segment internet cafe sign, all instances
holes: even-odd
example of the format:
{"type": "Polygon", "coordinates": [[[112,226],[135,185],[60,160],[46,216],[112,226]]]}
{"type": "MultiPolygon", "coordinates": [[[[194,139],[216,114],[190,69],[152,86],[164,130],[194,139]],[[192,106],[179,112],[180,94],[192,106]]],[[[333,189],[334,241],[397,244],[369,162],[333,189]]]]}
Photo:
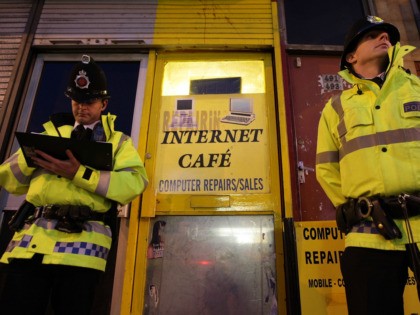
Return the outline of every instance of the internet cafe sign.
{"type": "Polygon", "coordinates": [[[269,156],[266,107],[265,102],[265,94],[236,94],[232,95],[191,95],[183,97],[177,96],[163,96],[159,121],[159,131],[157,147],[157,158],[155,175],[155,186],[159,194],[214,194],[225,193],[234,194],[265,193],[269,192],[269,156]]]}

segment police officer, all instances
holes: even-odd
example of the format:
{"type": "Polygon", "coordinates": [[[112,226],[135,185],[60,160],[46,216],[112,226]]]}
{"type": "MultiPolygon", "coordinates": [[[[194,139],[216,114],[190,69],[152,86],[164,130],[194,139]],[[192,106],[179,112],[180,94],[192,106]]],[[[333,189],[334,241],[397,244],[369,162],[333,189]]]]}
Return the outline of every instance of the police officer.
{"type": "Polygon", "coordinates": [[[114,129],[115,115],[102,115],[108,104],[109,96],[105,74],[89,55],[84,55],[72,70],[65,93],[71,100],[73,119],[69,122],[62,118],[44,124],[45,134],[54,136],[71,137],[95,141],[104,141],[112,143],[113,159],[113,170],[94,169],[80,163],[70,151],[66,151],[67,159],[59,160],[41,151],[33,159],[37,167],[33,168],[28,167],[20,149],[0,166],[0,186],[14,194],[26,194],[26,200],[22,208],[25,212],[25,219],[20,226],[13,225],[17,230],[1,259],[2,263],[9,264],[5,286],[0,296],[0,309],[2,314],[45,314],[49,302],[56,314],[90,314],[96,286],[100,275],[105,271],[107,256],[110,250],[112,237],[110,227],[103,223],[105,213],[116,203],[123,205],[128,203],[144,191],[148,181],[144,166],[130,137],[114,129]]]}
{"type": "Polygon", "coordinates": [[[413,195],[420,190],[420,107],[420,80],[403,67],[403,58],[416,48],[409,46],[400,46],[400,33],[396,27],[375,16],[367,16],[355,23],[346,36],[339,75],[353,86],[329,100],[322,112],[318,132],[316,171],[317,179],[329,198],[337,209],[337,223],[346,233],[344,253],[341,258],[341,270],[344,278],[349,315],[378,314],[404,315],[403,294],[408,275],[409,256],[405,246],[409,241],[406,225],[411,227],[414,245],[420,241],[420,204],[414,204],[407,220],[403,219],[405,199],[397,196],[413,195]],[[391,218],[389,211],[395,210],[391,218]]]}

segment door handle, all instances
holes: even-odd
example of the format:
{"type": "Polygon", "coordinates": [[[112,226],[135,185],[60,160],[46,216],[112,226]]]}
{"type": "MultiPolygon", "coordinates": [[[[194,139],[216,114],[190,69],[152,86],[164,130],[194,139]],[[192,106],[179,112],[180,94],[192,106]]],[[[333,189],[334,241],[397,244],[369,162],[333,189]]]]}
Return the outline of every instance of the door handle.
{"type": "Polygon", "coordinates": [[[298,164],[298,179],[300,184],[305,183],[305,175],[308,175],[309,173],[309,171],[314,172],[315,172],[315,169],[313,168],[308,167],[304,166],[304,165],[303,161],[299,161],[298,164]]]}

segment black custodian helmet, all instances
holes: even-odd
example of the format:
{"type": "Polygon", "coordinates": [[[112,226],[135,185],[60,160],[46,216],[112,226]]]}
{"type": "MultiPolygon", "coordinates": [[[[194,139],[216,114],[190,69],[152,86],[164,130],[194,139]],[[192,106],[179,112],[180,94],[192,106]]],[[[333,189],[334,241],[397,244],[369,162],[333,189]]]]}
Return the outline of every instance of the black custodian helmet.
{"type": "Polygon", "coordinates": [[[107,88],[107,80],[104,72],[101,67],[99,67],[91,57],[87,55],[83,55],[81,61],[76,64],[72,69],[65,93],[66,96],[78,102],[83,102],[98,98],[105,99],[110,97],[107,88]]]}
{"type": "Polygon", "coordinates": [[[366,16],[355,23],[351,28],[347,34],[345,39],[344,46],[344,50],[341,59],[340,66],[340,70],[345,70],[343,69],[349,68],[346,58],[347,54],[351,52],[356,48],[358,43],[363,36],[368,32],[375,29],[383,30],[388,33],[391,45],[395,45],[400,39],[400,34],[398,30],[394,25],[384,22],[381,18],[374,16],[366,16]]]}

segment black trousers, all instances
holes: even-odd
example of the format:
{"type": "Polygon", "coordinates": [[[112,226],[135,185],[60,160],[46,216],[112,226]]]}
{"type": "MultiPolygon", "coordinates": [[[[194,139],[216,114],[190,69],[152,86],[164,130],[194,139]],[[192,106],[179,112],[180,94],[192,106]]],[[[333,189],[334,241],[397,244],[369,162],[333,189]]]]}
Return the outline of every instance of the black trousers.
{"type": "Polygon", "coordinates": [[[406,251],[397,251],[379,250],[355,247],[347,247],[341,257],[341,271],[344,279],[348,310],[350,315],[404,315],[404,310],[403,295],[408,276],[408,259],[406,251]]]}
{"type": "Polygon", "coordinates": [[[102,272],[92,269],[58,265],[42,265],[42,255],[36,255],[31,259],[15,259],[7,266],[4,286],[0,296],[0,313],[6,315],[45,315],[50,305],[56,315],[89,315],[94,301],[95,290],[102,272]]]}

